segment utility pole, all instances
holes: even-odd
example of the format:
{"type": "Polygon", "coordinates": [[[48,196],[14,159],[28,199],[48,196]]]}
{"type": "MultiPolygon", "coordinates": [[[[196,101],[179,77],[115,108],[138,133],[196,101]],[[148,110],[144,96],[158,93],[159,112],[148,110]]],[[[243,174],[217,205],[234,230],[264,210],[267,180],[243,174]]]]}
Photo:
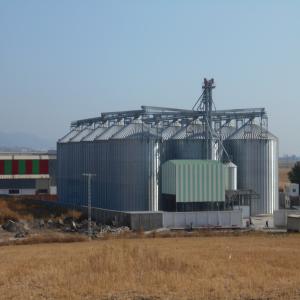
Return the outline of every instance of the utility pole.
{"type": "Polygon", "coordinates": [[[83,173],[82,175],[86,177],[87,177],[88,181],[88,234],[90,241],[92,236],[91,219],[91,185],[92,177],[96,176],[96,174],[88,173],[83,173]]]}

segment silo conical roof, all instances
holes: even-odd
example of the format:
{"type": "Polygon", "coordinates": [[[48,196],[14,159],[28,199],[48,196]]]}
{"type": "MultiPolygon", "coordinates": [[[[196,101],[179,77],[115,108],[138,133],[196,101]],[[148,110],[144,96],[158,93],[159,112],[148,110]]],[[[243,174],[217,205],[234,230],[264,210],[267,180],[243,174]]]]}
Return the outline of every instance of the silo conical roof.
{"type": "Polygon", "coordinates": [[[254,124],[249,124],[244,127],[239,129],[234,133],[227,138],[230,139],[276,139],[277,141],[277,137],[267,130],[258,125],[254,124]]]}

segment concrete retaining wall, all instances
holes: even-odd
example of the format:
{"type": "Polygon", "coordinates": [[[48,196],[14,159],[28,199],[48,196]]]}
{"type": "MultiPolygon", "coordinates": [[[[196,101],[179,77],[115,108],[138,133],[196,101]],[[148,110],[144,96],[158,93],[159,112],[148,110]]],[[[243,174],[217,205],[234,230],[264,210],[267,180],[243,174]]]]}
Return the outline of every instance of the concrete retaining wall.
{"type": "Polygon", "coordinates": [[[134,230],[150,230],[163,227],[174,228],[185,228],[191,226],[191,222],[193,227],[207,227],[211,226],[214,227],[218,226],[223,227],[242,227],[242,210],[226,211],[212,211],[190,212],[123,212],[107,210],[96,208],[92,208],[92,216],[94,220],[104,223],[112,223],[118,226],[128,226],[134,230]]]}
{"type": "Polygon", "coordinates": [[[130,228],[134,230],[140,230],[138,229],[146,230],[150,230],[159,228],[163,227],[163,213],[161,212],[140,212],[134,213],[136,212],[131,212],[130,214],[129,212],[130,224],[130,228]]]}
{"type": "MultiPolygon", "coordinates": [[[[127,226],[134,230],[146,230],[144,231],[160,228],[163,226],[162,221],[163,219],[162,212],[152,212],[148,211],[134,212],[119,211],[103,209],[94,207],[91,208],[92,216],[92,220],[104,224],[108,224],[116,226],[127,226]]],[[[75,209],[80,211],[87,215],[88,211],[87,206],[80,206],[72,205],[58,202],[54,202],[44,201],[50,206],[62,206],[69,209],[75,209]]]]}
{"type": "Polygon", "coordinates": [[[300,232],[300,216],[296,215],[289,215],[287,218],[287,231],[289,231],[300,232]]]}
{"type": "MultiPolygon", "coordinates": [[[[164,227],[171,228],[186,228],[191,226],[191,222],[193,227],[242,227],[242,210],[224,211],[208,211],[186,212],[161,212],[163,211],[155,212],[146,211],[136,212],[128,212],[109,210],[98,208],[92,208],[92,220],[105,224],[112,224],[116,226],[127,226],[134,230],[144,230],[144,231],[156,229],[164,227]]],[[[71,209],[78,209],[87,215],[87,207],[80,206],[62,205],[71,209]]],[[[50,205],[58,205],[58,203],[46,202],[50,205]]]]}
{"type": "MultiPolygon", "coordinates": [[[[108,210],[97,208],[92,208],[92,219],[98,222],[105,224],[112,224],[115,226],[127,226],[134,230],[146,230],[144,231],[160,228],[162,227],[162,212],[126,212],[120,211],[108,210]]],[[[87,207],[82,207],[82,209],[87,215],[87,207]]]]}
{"type": "Polygon", "coordinates": [[[225,227],[242,227],[242,210],[235,210],[233,211],[209,211],[187,212],[163,212],[163,227],[172,228],[185,228],[190,226],[195,227],[218,227],[216,226],[225,227]]]}
{"type": "Polygon", "coordinates": [[[247,218],[249,219],[250,215],[250,206],[234,206],[233,209],[236,210],[242,210],[242,216],[243,220],[244,218],[248,219],[247,218]]]}
{"type": "Polygon", "coordinates": [[[280,209],[282,210],[278,210],[274,211],[273,215],[274,221],[274,226],[277,227],[287,227],[287,216],[292,214],[295,215],[300,215],[300,210],[290,210],[280,209]]]}

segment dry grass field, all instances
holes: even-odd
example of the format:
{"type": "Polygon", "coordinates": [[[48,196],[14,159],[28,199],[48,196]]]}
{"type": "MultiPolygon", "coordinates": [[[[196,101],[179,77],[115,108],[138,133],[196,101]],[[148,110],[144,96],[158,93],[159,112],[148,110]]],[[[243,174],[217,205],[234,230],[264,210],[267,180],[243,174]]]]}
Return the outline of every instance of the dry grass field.
{"type": "Polygon", "coordinates": [[[291,235],[251,234],[250,235],[202,237],[115,239],[67,244],[44,244],[0,247],[0,299],[155,299],[292,299],[300,299],[300,236],[295,234],[291,235]]]}

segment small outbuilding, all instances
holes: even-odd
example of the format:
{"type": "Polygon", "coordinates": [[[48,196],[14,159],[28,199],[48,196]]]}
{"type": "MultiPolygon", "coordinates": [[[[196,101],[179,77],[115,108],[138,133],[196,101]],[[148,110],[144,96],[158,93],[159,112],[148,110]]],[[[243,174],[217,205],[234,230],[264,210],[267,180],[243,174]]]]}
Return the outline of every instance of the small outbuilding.
{"type": "Polygon", "coordinates": [[[289,231],[300,232],[300,215],[292,214],[290,215],[288,215],[287,220],[287,231],[289,231]]]}
{"type": "Polygon", "coordinates": [[[210,210],[218,210],[224,208],[225,195],[225,191],[227,183],[227,168],[220,161],[206,160],[169,160],[162,165],[162,209],[166,211],[187,211],[210,210]]]}

